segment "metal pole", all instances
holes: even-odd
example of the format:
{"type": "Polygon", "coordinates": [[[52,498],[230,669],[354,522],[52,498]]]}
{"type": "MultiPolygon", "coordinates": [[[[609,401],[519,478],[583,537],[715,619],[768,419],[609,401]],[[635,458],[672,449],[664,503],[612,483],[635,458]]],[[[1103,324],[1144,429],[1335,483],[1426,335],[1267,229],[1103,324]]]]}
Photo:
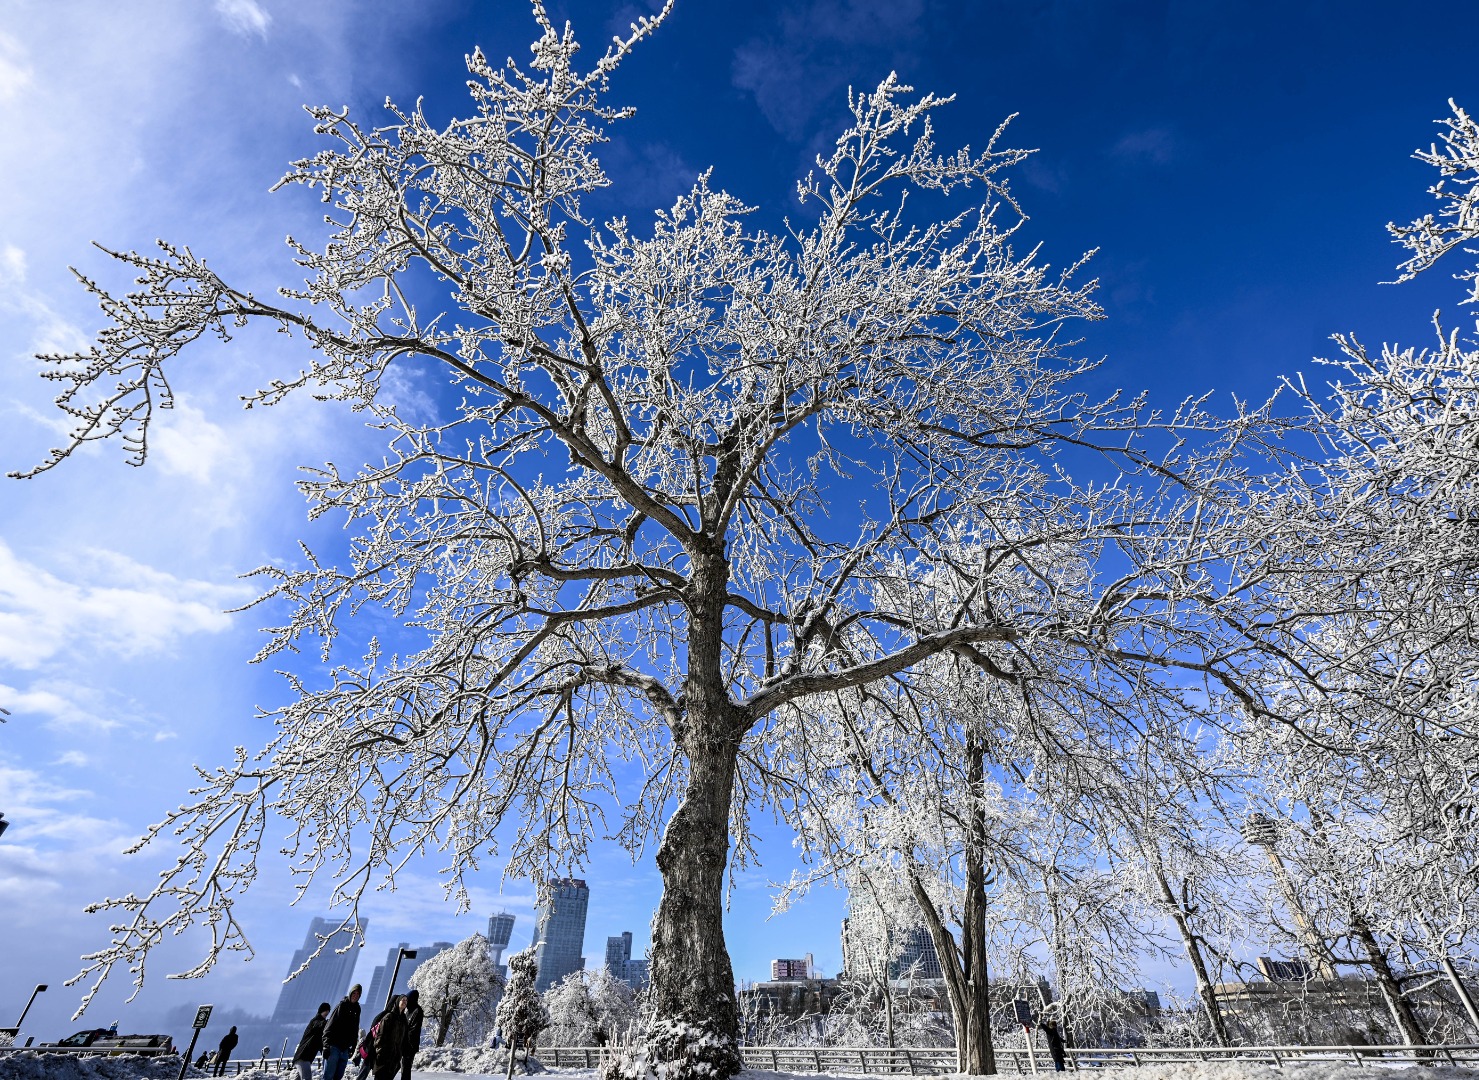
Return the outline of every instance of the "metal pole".
{"type": "Polygon", "coordinates": [[[26,1016],[37,995],[41,992],[45,992],[48,988],[47,984],[37,984],[19,1018],[15,1026],[18,1030],[23,1024],[26,1016]]]}
{"type": "Polygon", "coordinates": [[[1450,958],[1445,956],[1442,961],[1442,965],[1471,1022],[1479,1030],[1479,1011],[1463,983],[1455,966],[1450,958]]]}
{"type": "Polygon", "coordinates": [[[388,1010],[392,1001],[402,959],[407,958],[415,959],[417,955],[417,950],[401,948],[398,952],[396,961],[387,991],[385,1002],[383,1008],[388,1010]]]}
{"type": "Polygon", "coordinates": [[[192,1037],[188,1048],[183,1057],[179,1074],[177,1080],[184,1080],[187,1070],[193,1058],[193,1054],[201,1029],[200,1027],[195,1027],[192,1032],[192,1037]]]}

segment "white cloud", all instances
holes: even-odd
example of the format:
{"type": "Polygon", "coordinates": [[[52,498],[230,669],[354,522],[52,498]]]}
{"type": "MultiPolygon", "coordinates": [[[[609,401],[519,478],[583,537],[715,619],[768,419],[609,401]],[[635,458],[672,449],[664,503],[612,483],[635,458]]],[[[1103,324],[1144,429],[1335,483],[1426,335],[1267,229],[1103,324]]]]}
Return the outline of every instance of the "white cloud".
{"type": "Polygon", "coordinates": [[[20,558],[0,539],[0,655],[11,668],[31,670],[65,651],[75,657],[79,650],[93,647],[125,658],[170,650],[180,639],[193,634],[222,632],[230,626],[230,617],[222,611],[252,597],[250,587],[181,579],[106,550],[88,549],[79,554],[74,580],[67,580],[33,562],[20,558]]]}
{"type": "Polygon", "coordinates": [[[85,728],[95,731],[105,731],[120,726],[118,711],[104,706],[96,692],[78,685],[55,685],[39,680],[23,690],[0,683],[0,699],[14,714],[42,716],[49,718],[53,727],[64,729],[85,728]]]}
{"type": "Polygon", "coordinates": [[[79,751],[73,750],[69,750],[60,755],[56,763],[60,765],[64,765],[76,767],[88,767],[92,763],[90,758],[85,754],[79,751]]]}
{"type": "Polygon", "coordinates": [[[216,10],[226,24],[233,32],[246,36],[254,34],[265,39],[272,20],[270,15],[254,0],[217,0],[215,6],[216,10]]]}
{"type": "Polygon", "coordinates": [[[32,81],[32,71],[25,61],[25,55],[21,44],[11,36],[0,32],[0,102],[8,101],[18,96],[32,81]]]}
{"type": "Polygon", "coordinates": [[[152,458],[167,474],[185,476],[200,484],[210,483],[218,466],[231,458],[232,448],[224,428],[206,419],[204,412],[177,397],[173,410],[162,415],[152,432],[152,458]]]}
{"type": "Polygon", "coordinates": [[[6,243],[0,250],[0,283],[8,285],[16,285],[24,282],[26,275],[26,263],[25,252],[20,248],[12,244],[6,243]]]}

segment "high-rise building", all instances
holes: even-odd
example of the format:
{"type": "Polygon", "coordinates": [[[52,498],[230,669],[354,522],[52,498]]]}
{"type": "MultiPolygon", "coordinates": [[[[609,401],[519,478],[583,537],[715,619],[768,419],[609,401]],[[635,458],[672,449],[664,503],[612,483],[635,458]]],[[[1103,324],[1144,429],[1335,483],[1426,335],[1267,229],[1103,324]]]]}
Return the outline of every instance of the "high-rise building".
{"type": "Polygon", "coordinates": [[[574,972],[584,969],[583,942],[589,897],[589,890],[584,879],[560,878],[548,882],[546,895],[536,915],[536,926],[533,939],[537,966],[536,989],[541,993],[574,972]]]}
{"type": "Polygon", "coordinates": [[[408,942],[402,942],[388,950],[386,963],[375,968],[367,993],[361,1000],[363,1015],[367,1019],[384,1009],[387,995],[405,994],[409,989],[410,978],[419,966],[441,952],[452,947],[451,942],[437,942],[427,946],[421,946],[416,949],[416,957],[401,960],[398,973],[395,967],[400,950],[410,947],[408,942]],[[387,982],[393,972],[396,976],[395,987],[391,988],[387,982]]]}
{"type": "Polygon", "coordinates": [[[611,936],[606,939],[605,966],[614,975],[619,978],[623,978],[626,964],[630,961],[633,936],[631,932],[627,931],[618,936],[611,936]]]}
{"type": "Polygon", "coordinates": [[[896,943],[896,950],[889,966],[889,975],[893,978],[910,977],[933,980],[943,978],[940,961],[933,939],[924,927],[911,927],[889,937],[896,943]]]}
{"type": "Polygon", "coordinates": [[[608,937],[606,941],[605,968],[616,978],[635,990],[645,988],[650,981],[650,969],[648,960],[640,958],[634,960],[631,955],[633,936],[631,932],[624,932],[620,935],[608,937]]]}
{"type": "Polygon", "coordinates": [[[368,921],[361,918],[359,935],[341,927],[341,920],[313,918],[302,948],[294,953],[288,972],[296,971],[324,942],[322,950],[297,977],[283,985],[271,1019],[274,1024],[304,1024],[314,1016],[321,1002],[337,1003],[347,992],[368,921]]]}

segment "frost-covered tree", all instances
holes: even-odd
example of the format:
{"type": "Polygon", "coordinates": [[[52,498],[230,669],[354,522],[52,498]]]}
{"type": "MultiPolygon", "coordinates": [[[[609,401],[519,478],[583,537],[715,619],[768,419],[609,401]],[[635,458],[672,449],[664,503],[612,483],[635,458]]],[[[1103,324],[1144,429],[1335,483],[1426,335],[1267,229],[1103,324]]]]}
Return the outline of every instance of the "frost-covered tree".
{"type": "MultiPolygon", "coordinates": [[[[1268,816],[1278,825],[1277,850],[1299,877],[1299,898],[1285,903],[1291,919],[1312,924],[1298,935],[1376,982],[1403,1038],[1421,1042],[1425,1032],[1408,996],[1441,970],[1463,997],[1452,963],[1472,933],[1475,883],[1472,817],[1479,795],[1479,762],[1472,747],[1479,730],[1479,666],[1475,617],[1479,596],[1479,339],[1433,317],[1436,337],[1427,349],[1390,344],[1375,353],[1353,335],[1336,335],[1341,354],[1326,388],[1292,382],[1317,444],[1250,501],[1246,574],[1264,581],[1248,622],[1293,663],[1268,705],[1285,723],[1277,728],[1246,733],[1249,760],[1260,763],[1268,816]]],[[[1437,169],[1437,212],[1388,230],[1407,252],[1400,279],[1407,280],[1450,257],[1479,254],[1479,125],[1455,104],[1438,143],[1415,156],[1437,169]]],[[[1468,285],[1464,306],[1479,304],[1479,272],[1466,260],[1455,275],[1468,285]]]]}
{"type": "Polygon", "coordinates": [[[632,990],[602,967],[591,971],[576,971],[545,992],[544,1002],[550,1017],[548,1039],[556,1046],[595,1046],[622,1041],[637,1021],[637,1011],[632,990]]]}
{"type": "Polygon", "coordinates": [[[487,938],[480,934],[475,934],[417,966],[409,985],[420,992],[420,1002],[424,1011],[436,1024],[435,1046],[444,1046],[449,1035],[462,1042],[468,1034],[483,1032],[493,1017],[493,1004],[501,985],[501,979],[490,955],[487,938]]]}
{"type": "Polygon", "coordinates": [[[512,1077],[517,1049],[524,1049],[527,1060],[529,1048],[550,1023],[550,1016],[541,996],[535,988],[538,967],[532,948],[510,956],[508,963],[508,976],[504,992],[496,1011],[496,1022],[509,1051],[507,1076],[512,1077]]]}
{"type": "Polygon", "coordinates": [[[1035,648],[982,647],[971,663],[958,656],[920,665],[906,693],[877,687],[853,696],[836,695],[818,714],[835,752],[830,767],[796,781],[796,821],[813,871],[792,883],[793,891],[828,879],[863,880],[896,921],[925,928],[934,942],[954,1020],[960,1070],[973,1073],[994,1071],[992,980],[1016,987],[1034,986],[1045,970],[1052,973],[1070,1021],[1099,1023],[1123,1004],[1120,994],[1144,945],[1145,902],[1114,862],[1105,868],[1104,834],[1090,827],[1098,807],[1126,783],[1113,763],[1149,744],[1180,745],[1187,704],[1149,677],[1120,678],[1100,667],[1090,683],[1067,653],[1042,643],[1035,648]]]}
{"type": "Polygon", "coordinates": [[[1013,680],[1016,669],[981,649],[1060,650],[1064,684],[1156,682],[1153,668],[1183,668],[1252,696],[1243,657],[1223,641],[1239,624],[1215,616],[1226,582],[1208,571],[1240,509],[1219,495],[1252,417],[1217,426],[1195,401],[1165,415],[1134,399],[1094,400],[1074,381],[1095,366],[1070,356],[1063,325],[1099,315],[1088,284],[1013,247],[1022,218],[1003,171],[1024,157],[991,134],[980,151],[937,152],[930,117],[945,101],[886,78],[874,92],[850,94],[848,125],[801,183],[789,223],[740,203],[707,175],[648,223],[590,221],[582,199],[608,184],[596,153],[625,111],[608,103],[608,77],[668,11],[643,21],[587,68],[536,2],[541,34],[528,67],[470,56],[472,113],[443,127],[394,106],[381,127],[324,107],[311,110],[326,148],[294,165],[283,180],[324,200],[328,235],[289,242],[304,280],[268,298],[231,285],[186,246],[113,254],[138,280],[121,296],[86,278],[109,322],[89,352],[49,358],[76,430],[36,473],[91,442],[118,436],[136,464],[146,457],[154,410],[170,405],[170,376],[195,340],[260,323],[303,342],[303,369],[248,396],[249,407],[310,391],[366,409],[388,438],[385,459],[357,468],[328,463],[300,483],[314,514],[343,515],[354,537],[342,565],[309,551],[300,565],[262,567],[267,602],[287,607],[262,659],[320,640],[326,668],[295,674],[269,746],[215,770],[147,836],[181,838],[179,863],[145,894],[103,902],[123,918],[112,944],[89,957],[88,976],[141,965],[156,941],[198,921],[215,935],[197,974],[245,940],[232,901],[254,878],[261,836],[275,814],[291,822],[284,847],[306,879],[329,873],[345,903],[393,877],[405,854],[440,848],[452,892],[491,850],[515,873],[544,878],[581,863],[591,839],[614,831],[634,852],[653,842],[664,889],[653,925],[651,1002],[676,1061],[696,1046],[721,1076],[739,1069],[733,975],[721,925],[726,870],[747,852],[749,812],[818,765],[816,701],[885,682],[907,694],[911,669],[947,652],[1013,680]],[[442,414],[423,424],[399,414],[381,391],[401,368],[441,380],[442,414]],[[334,646],[342,620],[369,606],[403,623],[405,637],[346,658],[334,646]],[[617,777],[636,773],[641,786],[617,793],[617,777]]]}

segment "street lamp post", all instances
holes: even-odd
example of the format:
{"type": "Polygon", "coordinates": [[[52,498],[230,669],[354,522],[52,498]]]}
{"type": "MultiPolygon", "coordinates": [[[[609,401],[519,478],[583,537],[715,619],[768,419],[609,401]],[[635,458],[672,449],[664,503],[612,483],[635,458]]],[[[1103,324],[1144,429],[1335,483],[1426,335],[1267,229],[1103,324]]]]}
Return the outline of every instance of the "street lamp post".
{"type": "Polygon", "coordinates": [[[398,977],[399,968],[403,959],[415,959],[417,955],[417,950],[413,949],[400,948],[388,986],[384,1008],[389,1009],[393,996],[398,977]]]}
{"type": "Polygon", "coordinates": [[[32,993],[16,1024],[18,1030],[23,1024],[26,1016],[37,995],[42,992],[45,992],[48,988],[47,984],[37,984],[32,993]]]}

